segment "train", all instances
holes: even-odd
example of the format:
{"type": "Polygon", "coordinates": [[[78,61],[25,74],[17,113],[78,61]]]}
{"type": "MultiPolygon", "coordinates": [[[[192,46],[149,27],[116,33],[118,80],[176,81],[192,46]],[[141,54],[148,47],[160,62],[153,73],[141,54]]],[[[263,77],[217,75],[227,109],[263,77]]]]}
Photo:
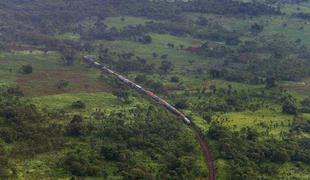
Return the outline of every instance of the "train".
{"type": "Polygon", "coordinates": [[[163,99],[158,96],[154,93],[145,89],[139,85],[133,82],[121,75],[117,73],[103,65],[99,63],[94,60],[89,56],[84,56],[83,55],[82,60],[89,65],[99,69],[107,72],[112,75],[113,75],[122,82],[127,85],[135,89],[140,92],[149,97],[163,106],[168,110],[180,118],[185,124],[189,125],[191,124],[191,120],[185,116],[185,115],[170,104],[163,99]]]}

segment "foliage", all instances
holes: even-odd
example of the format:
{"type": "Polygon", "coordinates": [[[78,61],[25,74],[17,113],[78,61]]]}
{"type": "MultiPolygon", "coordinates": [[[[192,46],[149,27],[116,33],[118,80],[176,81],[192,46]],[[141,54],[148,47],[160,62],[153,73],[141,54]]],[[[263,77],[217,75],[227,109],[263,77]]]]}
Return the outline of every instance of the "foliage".
{"type": "Polygon", "coordinates": [[[24,65],[20,68],[20,72],[23,74],[31,74],[33,71],[33,67],[30,65],[24,65]]]}
{"type": "Polygon", "coordinates": [[[274,163],[281,164],[288,162],[292,159],[304,162],[308,164],[309,158],[305,156],[309,150],[304,147],[305,140],[301,140],[288,134],[287,133],[286,138],[281,141],[275,139],[265,140],[258,140],[259,133],[252,129],[241,129],[241,131],[233,132],[224,127],[219,125],[213,124],[210,129],[208,133],[208,137],[212,139],[217,139],[219,143],[218,143],[217,147],[219,151],[219,157],[229,160],[232,165],[230,170],[232,179],[242,179],[257,178],[261,174],[274,177],[277,176],[277,172],[271,167],[267,167],[264,165],[270,161],[274,163]],[[292,141],[296,143],[288,143],[292,141]]]}
{"type": "Polygon", "coordinates": [[[37,109],[35,105],[26,103],[20,100],[17,96],[9,94],[5,91],[0,94],[0,121],[1,125],[0,132],[0,138],[7,143],[20,143],[12,149],[12,153],[31,156],[41,152],[45,152],[62,146],[63,141],[61,129],[55,124],[51,124],[47,126],[44,125],[44,117],[37,109]]]}
{"type": "Polygon", "coordinates": [[[73,108],[80,109],[84,109],[86,106],[84,102],[80,101],[76,101],[72,103],[71,107],[73,108]]]}

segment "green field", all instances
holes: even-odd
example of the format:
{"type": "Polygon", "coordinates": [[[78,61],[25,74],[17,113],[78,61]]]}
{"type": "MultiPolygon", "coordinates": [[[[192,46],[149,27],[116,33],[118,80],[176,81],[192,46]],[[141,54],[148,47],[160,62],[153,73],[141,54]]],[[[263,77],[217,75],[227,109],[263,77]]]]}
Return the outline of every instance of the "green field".
{"type": "Polygon", "coordinates": [[[310,86],[309,70],[310,24],[309,20],[294,17],[294,13],[310,14],[310,3],[281,2],[279,9],[282,14],[272,11],[273,2],[260,1],[242,0],[250,3],[245,6],[241,3],[215,1],[179,2],[147,1],[125,7],[126,1],[115,2],[95,0],[89,2],[79,1],[49,0],[35,3],[23,2],[3,2],[5,8],[0,8],[0,179],[87,179],[91,180],[102,179],[116,180],[127,179],[198,179],[207,179],[209,172],[202,152],[194,134],[181,120],[154,100],[123,84],[114,77],[82,62],[81,55],[90,55],[111,69],[153,92],[184,113],[198,129],[209,146],[213,156],[218,180],[238,179],[242,180],[263,179],[305,180],[310,178],[309,150],[310,86]],[[165,71],[165,63],[172,66],[165,71]],[[23,71],[31,66],[31,73],[23,71]],[[17,10],[23,14],[19,16],[14,14],[17,10]],[[18,29],[10,34],[4,33],[18,29]],[[248,8],[256,11],[248,12],[248,8]]]}
{"type": "Polygon", "coordinates": [[[118,29],[121,29],[128,26],[129,25],[142,25],[151,20],[145,19],[147,18],[142,18],[129,16],[125,16],[123,17],[110,17],[106,19],[105,20],[105,24],[107,24],[107,26],[111,28],[114,27],[118,29]]]}

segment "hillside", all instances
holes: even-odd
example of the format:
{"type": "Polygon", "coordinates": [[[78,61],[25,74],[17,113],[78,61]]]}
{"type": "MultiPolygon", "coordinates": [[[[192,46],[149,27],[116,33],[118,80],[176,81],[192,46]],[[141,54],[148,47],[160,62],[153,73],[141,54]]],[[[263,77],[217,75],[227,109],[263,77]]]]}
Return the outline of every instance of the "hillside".
{"type": "Polygon", "coordinates": [[[181,1],[115,0],[1,0],[0,6],[0,179],[208,179],[209,172],[203,153],[192,131],[177,117],[150,98],[127,86],[109,73],[99,71],[80,60],[83,55],[91,55],[95,60],[158,95],[184,113],[198,129],[213,156],[217,180],[236,179],[310,179],[310,172],[310,1],[265,1],[203,0],[181,1]]]}

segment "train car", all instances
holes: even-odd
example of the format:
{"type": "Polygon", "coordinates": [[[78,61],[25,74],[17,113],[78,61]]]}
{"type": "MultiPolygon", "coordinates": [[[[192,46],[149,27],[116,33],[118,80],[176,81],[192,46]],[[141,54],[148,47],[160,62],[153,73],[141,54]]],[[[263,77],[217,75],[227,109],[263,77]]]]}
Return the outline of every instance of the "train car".
{"type": "Polygon", "coordinates": [[[128,84],[130,83],[130,81],[122,76],[120,75],[116,76],[122,81],[128,84]]]}
{"type": "Polygon", "coordinates": [[[180,116],[182,115],[180,112],[171,105],[169,104],[165,104],[165,107],[172,112],[177,115],[180,116]]]}
{"type": "Polygon", "coordinates": [[[111,69],[106,69],[109,73],[114,74],[114,71],[110,70],[111,69]]]}
{"type": "Polygon", "coordinates": [[[142,89],[142,87],[136,84],[134,84],[136,88],[141,89],[142,89]]]}
{"type": "Polygon", "coordinates": [[[190,123],[191,125],[191,121],[185,116],[183,118],[183,122],[184,122],[189,125],[190,123]]]}
{"type": "Polygon", "coordinates": [[[94,61],[87,56],[83,56],[82,59],[84,61],[89,64],[93,64],[94,61]]]}
{"type": "Polygon", "coordinates": [[[100,64],[101,63],[95,62],[94,61],[93,65],[98,68],[102,68],[104,66],[100,64]]]}
{"type": "Polygon", "coordinates": [[[83,56],[82,59],[84,61],[88,64],[100,69],[108,71],[109,73],[114,75],[118,77],[117,78],[126,84],[133,87],[134,88],[141,91],[142,92],[156,101],[162,105],[171,112],[181,118],[185,124],[190,124],[191,122],[188,118],[174,107],[164,100],[162,99],[152,92],[144,89],[139,85],[134,83],[126,78],[113,71],[109,69],[103,65],[95,61],[91,58],[88,56],[83,56]]]}
{"type": "Polygon", "coordinates": [[[154,93],[150,91],[146,91],[146,94],[151,97],[155,96],[155,94],[154,93]]]}

